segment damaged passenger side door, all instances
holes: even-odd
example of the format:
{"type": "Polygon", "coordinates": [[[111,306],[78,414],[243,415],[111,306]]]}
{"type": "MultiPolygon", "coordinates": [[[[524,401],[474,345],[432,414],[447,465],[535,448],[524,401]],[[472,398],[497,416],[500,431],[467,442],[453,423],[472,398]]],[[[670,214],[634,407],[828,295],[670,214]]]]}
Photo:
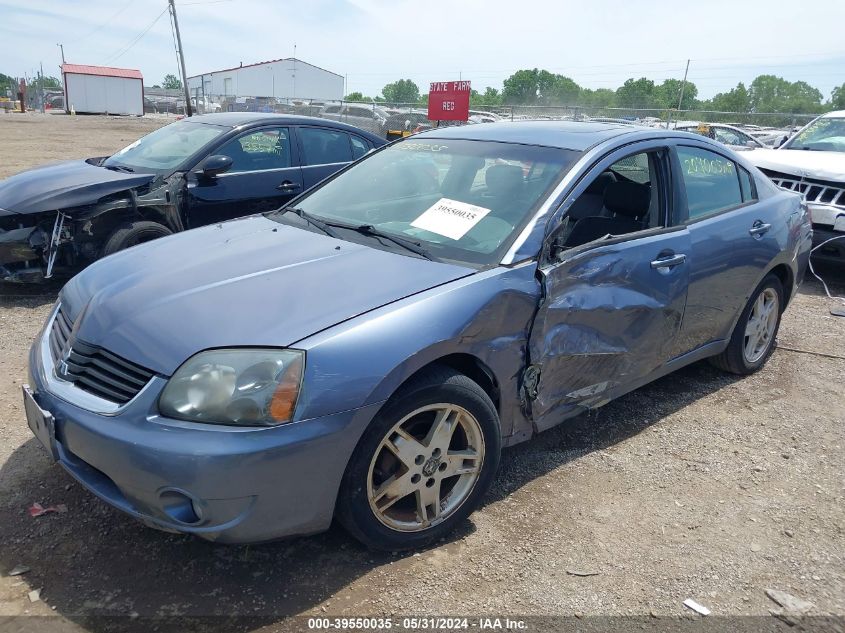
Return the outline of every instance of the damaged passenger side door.
{"type": "Polygon", "coordinates": [[[579,182],[549,226],[555,227],[547,238],[538,270],[543,292],[529,339],[530,366],[525,378],[525,389],[538,432],[586,409],[596,407],[648,381],[667,363],[682,321],[687,293],[690,239],[686,227],[672,227],[669,216],[677,198],[668,149],[652,141],[610,153],[602,159],[579,182]],[[574,223],[567,216],[573,208],[582,210],[574,223]],[[584,200],[583,196],[600,196],[600,200],[584,200]]]}

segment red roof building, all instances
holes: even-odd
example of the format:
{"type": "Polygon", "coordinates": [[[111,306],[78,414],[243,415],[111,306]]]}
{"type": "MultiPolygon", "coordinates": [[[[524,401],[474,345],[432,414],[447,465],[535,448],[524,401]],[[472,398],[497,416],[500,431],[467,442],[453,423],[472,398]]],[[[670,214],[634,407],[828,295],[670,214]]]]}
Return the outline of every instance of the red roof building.
{"type": "Polygon", "coordinates": [[[143,115],[143,77],[140,70],[64,63],[61,68],[65,94],[65,107],[68,112],[111,114],[143,115]]]}
{"type": "Polygon", "coordinates": [[[96,66],[64,63],[61,66],[62,73],[72,73],[76,74],[126,78],[137,79],[144,79],[139,70],[100,66],[96,66]]]}

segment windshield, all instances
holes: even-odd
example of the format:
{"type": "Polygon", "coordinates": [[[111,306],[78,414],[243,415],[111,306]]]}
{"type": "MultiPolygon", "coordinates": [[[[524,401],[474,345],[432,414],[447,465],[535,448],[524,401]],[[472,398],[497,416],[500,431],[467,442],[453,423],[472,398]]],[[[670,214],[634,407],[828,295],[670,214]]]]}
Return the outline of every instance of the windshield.
{"type": "Polygon", "coordinates": [[[145,136],[126,147],[104,161],[102,167],[127,167],[133,170],[158,171],[169,171],[174,170],[214,139],[225,133],[230,128],[186,121],[179,121],[161,128],[145,136]]]}
{"type": "Polygon", "coordinates": [[[782,147],[792,149],[845,152],[845,118],[831,118],[819,118],[809,125],[782,147]]]}
{"type": "MultiPolygon", "coordinates": [[[[362,235],[342,228],[368,226],[378,232],[413,241],[435,258],[479,264],[495,263],[554,185],[580,155],[577,151],[495,142],[412,137],[371,155],[296,202],[297,209],[326,222],[341,223],[341,229],[334,231],[342,238],[359,239],[362,235]]],[[[369,239],[383,245],[385,241],[371,235],[369,239]]],[[[283,221],[291,215],[276,214],[275,218],[283,221]]]]}

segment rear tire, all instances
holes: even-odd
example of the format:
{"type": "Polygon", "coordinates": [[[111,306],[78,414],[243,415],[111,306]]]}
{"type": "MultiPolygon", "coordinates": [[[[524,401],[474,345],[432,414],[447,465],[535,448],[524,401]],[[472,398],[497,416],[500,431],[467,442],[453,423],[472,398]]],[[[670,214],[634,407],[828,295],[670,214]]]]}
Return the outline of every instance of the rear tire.
{"type": "Polygon", "coordinates": [[[135,245],[172,234],[172,231],[165,226],[156,222],[150,221],[133,221],[119,226],[107,239],[103,248],[103,256],[107,256],[135,245]]]}
{"type": "Polygon", "coordinates": [[[710,359],[711,363],[722,370],[740,375],[748,375],[757,371],[763,366],[773,352],[784,306],[784,291],[781,281],[774,275],[770,274],[765,277],[752,294],[735,327],[728,345],[724,352],[710,359]]]}
{"type": "Polygon", "coordinates": [[[493,482],[498,465],[501,448],[499,419],[494,405],[484,390],[474,381],[450,368],[437,366],[431,368],[412,380],[393,396],[373,420],[356,447],[342,480],[337,506],[337,518],[351,535],[371,549],[397,551],[423,547],[446,535],[466,519],[477,506],[493,482]]]}

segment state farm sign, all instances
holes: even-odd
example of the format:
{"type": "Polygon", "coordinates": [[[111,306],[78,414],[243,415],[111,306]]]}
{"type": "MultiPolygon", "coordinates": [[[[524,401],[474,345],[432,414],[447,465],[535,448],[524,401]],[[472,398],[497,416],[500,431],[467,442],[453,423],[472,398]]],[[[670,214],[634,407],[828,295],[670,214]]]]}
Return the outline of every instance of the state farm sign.
{"type": "Polygon", "coordinates": [[[428,119],[433,120],[467,121],[469,116],[469,105],[471,90],[471,81],[455,81],[453,82],[432,82],[430,86],[428,106],[428,119]]]}

